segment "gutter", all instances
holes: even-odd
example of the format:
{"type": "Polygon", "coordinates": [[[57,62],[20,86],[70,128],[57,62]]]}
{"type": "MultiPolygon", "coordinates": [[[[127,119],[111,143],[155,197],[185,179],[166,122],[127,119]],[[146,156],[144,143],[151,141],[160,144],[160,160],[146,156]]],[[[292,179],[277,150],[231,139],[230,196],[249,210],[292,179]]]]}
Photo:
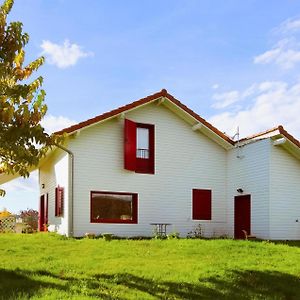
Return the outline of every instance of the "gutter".
{"type": "Polygon", "coordinates": [[[73,202],[74,196],[74,156],[73,152],[66,148],[60,145],[56,144],[55,146],[56,146],[65,152],[69,155],[69,191],[68,214],[68,229],[67,236],[69,237],[73,237],[74,233],[73,227],[74,227],[73,215],[74,205],[74,200],[73,202]]]}

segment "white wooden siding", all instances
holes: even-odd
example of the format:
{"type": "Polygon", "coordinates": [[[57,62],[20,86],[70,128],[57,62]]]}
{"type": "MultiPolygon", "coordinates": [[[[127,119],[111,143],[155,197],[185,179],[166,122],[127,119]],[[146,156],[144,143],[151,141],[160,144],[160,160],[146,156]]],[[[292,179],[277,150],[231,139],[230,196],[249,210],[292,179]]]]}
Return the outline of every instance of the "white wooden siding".
{"type": "MultiPolygon", "coordinates": [[[[280,146],[274,146],[270,138],[263,139],[244,145],[240,148],[226,151],[199,131],[193,131],[191,126],[162,105],[158,105],[151,103],[126,114],[126,118],[141,123],[155,124],[155,174],[139,174],[125,170],[123,165],[124,119],[116,118],[82,130],[75,138],[69,140],[68,147],[74,154],[74,236],[83,236],[86,232],[98,234],[108,232],[121,236],[151,236],[153,227],[149,223],[162,222],[172,224],[167,231],[179,231],[183,237],[200,222],[205,236],[234,235],[234,197],[240,195],[236,190],[241,187],[245,194],[251,194],[251,230],[257,237],[265,239],[300,239],[300,162],[280,146]],[[118,224],[90,223],[90,191],[132,192],[138,194],[138,224],[118,224]],[[212,221],[192,221],[192,188],[212,190],[212,221]]],[[[55,152],[40,169],[40,187],[43,182],[45,186],[40,193],[49,195],[49,230],[64,234],[68,234],[68,155],[60,150],[55,152]],[[65,187],[64,218],[54,217],[55,201],[55,188],[58,185],[65,187]]]]}
{"type": "Polygon", "coordinates": [[[300,162],[280,146],[271,146],[271,161],[270,184],[270,239],[280,239],[284,240],[289,239],[295,239],[300,240],[300,162]]]}
{"type": "Polygon", "coordinates": [[[200,222],[191,220],[191,214],[192,188],[212,189],[212,221],[202,221],[205,235],[222,235],[227,233],[226,216],[226,181],[227,167],[225,150],[199,132],[193,132],[192,127],[162,105],[150,104],[127,113],[125,117],[137,122],[155,124],[155,175],[145,174],[137,174],[133,172],[124,170],[123,163],[123,120],[117,118],[91,127],[81,131],[78,137],[70,141],[69,148],[74,154],[75,163],[74,172],[74,236],[81,236],[88,232],[98,233],[111,232],[119,236],[152,235],[151,222],[164,222],[174,224],[168,229],[179,231],[183,237],[200,222]],[[91,190],[100,191],[131,192],[138,193],[138,224],[90,224],[90,194],[91,190]]]}
{"type": "Polygon", "coordinates": [[[228,152],[228,209],[228,223],[230,230],[230,234],[234,236],[234,197],[240,195],[237,191],[238,187],[244,190],[244,194],[251,194],[251,229],[253,234],[260,238],[269,238],[269,181],[270,141],[266,139],[240,147],[242,148],[232,150],[228,152]]]}
{"type": "Polygon", "coordinates": [[[61,234],[67,235],[68,231],[68,178],[68,157],[65,153],[58,149],[49,159],[39,170],[39,174],[40,194],[42,195],[48,193],[48,223],[50,224],[48,228],[49,231],[56,231],[61,234]],[[64,212],[63,217],[55,217],[55,188],[59,185],[64,188],[64,212]],[[45,187],[43,190],[40,186],[44,183],[45,187]]]}

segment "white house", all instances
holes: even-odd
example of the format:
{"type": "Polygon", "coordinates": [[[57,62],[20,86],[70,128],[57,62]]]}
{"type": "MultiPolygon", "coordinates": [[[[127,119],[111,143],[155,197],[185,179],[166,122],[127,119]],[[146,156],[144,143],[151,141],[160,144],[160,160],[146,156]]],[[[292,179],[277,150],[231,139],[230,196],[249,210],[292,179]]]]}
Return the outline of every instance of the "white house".
{"type": "Polygon", "coordinates": [[[273,129],[236,142],[221,132],[164,90],[157,93],[60,131],[68,135],[63,147],[53,150],[39,165],[40,203],[40,230],[47,223],[49,231],[56,231],[61,234],[78,237],[88,233],[98,234],[108,232],[120,236],[151,236],[153,231],[153,223],[168,223],[167,230],[180,232],[180,236],[184,236],[200,223],[205,236],[231,236],[237,238],[244,238],[243,230],[265,239],[300,239],[300,143],[280,126],[273,129]]]}

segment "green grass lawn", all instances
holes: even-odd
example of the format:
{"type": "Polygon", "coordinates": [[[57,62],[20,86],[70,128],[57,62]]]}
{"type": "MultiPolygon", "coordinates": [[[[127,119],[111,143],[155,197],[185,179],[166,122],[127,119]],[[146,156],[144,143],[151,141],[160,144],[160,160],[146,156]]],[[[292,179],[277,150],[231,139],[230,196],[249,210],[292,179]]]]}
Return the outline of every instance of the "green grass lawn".
{"type": "Polygon", "coordinates": [[[29,235],[5,234],[0,235],[0,299],[109,299],[300,299],[300,242],[280,243],[226,240],[193,240],[189,239],[171,240],[115,240],[108,242],[101,239],[64,239],[56,235],[46,233],[29,235]]]}

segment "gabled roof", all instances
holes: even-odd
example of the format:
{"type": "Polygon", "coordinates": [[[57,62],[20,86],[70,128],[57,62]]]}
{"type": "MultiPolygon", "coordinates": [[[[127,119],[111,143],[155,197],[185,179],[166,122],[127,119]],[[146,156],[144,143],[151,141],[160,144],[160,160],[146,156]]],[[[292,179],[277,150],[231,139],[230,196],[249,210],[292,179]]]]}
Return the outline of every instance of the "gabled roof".
{"type": "MultiPolygon", "coordinates": [[[[245,142],[253,140],[255,140],[268,137],[273,136],[277,133],[275,132],[279,133],[279,127],[280,127],[284,128],[280,125],[279,126],[266,130],[262,132],[257,133],[241,139],[240,140],[239,142],[245,142]]],[[[237,144],[237,141],[236,142],[237,144]]]]}
{"type": "Polygon", "coordinates": [[[288,151],[299,159],[300,159],[300,141],[298,140],[285,130],[283,126],[281,125],[263,132],[258,133],[254,135],[244,138],[237,142],[236,140],[235,144],[240,143],[240,145],[246,144],[260,140],[268,138],[271,138],[274,142],[274,145],[281,145],[288,151]],[[275,141],[278,140],[282,140],[282,143],[276,143],[275,141]]]}
{"type": "Polygon", "coordinates": [[[265,131],[249,136],[240,140],[239,142],[245,142],[253,140],[262,139],[270,137],[273,137],[277,135],[281,135],[286,138],[295,145],[300,148],[300,141],[296,139],[296,138],[286,131],[282,125],[280,125],[278,126],[265,131]]]}
{"type": "Polygon", "coordinates": [[[138,107],[149,103],[162,98],[168,99],[172,103],[195,119],[195,120],[206,127],[226,142],[234,146],[234,141],[229,137],[220,131],[185,105],[168,93],[166,89],[162,89],[161,91],[146,97],[138,100],[126,105],[110,111],[102,114],[95,117],[79,123],[63,129],[55,133],[57,134],[61,134],[65,133],[70,134],[87,127],[110,118],[114,117],[131,110],[138,107]]]}

